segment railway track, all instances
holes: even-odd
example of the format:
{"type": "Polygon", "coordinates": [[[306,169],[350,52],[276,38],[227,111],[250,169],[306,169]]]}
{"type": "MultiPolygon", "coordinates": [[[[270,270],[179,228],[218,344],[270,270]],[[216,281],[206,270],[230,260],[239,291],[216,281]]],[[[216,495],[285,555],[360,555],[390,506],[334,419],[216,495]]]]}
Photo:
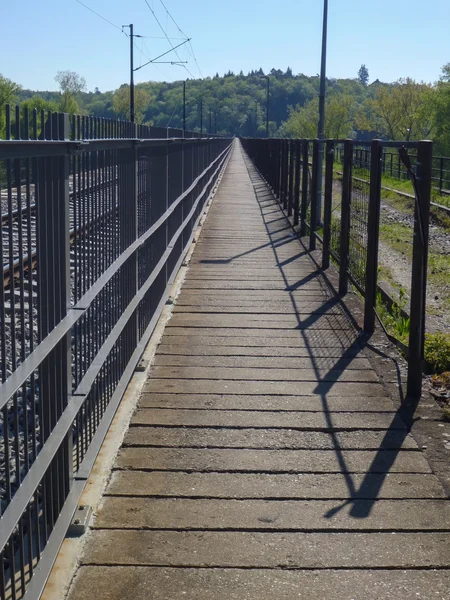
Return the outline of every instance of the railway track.
{"type": "MultiPolygon", "coordinates": [[[[12,210],[1,212],[2,233],[3,284],[6,289],[10,286],[11,277],[19,277],[22,271],[27,272],[35,267],[37,257],[36,248],[36,202],[28,203],[12,210]],[[23,252],[23,245],[27,245],[27,251],[23,252]]],[[[117,177],[109,182],[100,182],[83,189],[70,192],[70,212],[71,216],[70,231],[70,239],[71,245],[79,235],[84,233],[102,221],[109,219],[117,208],[93,216],[89,214],[89,220],[83,219],[83,224],[75,225],[76,220],[75,213],[74,198],[83,196],[95,206],[97,194],[111,188],[117,184],[117,177]]],[[[85,202],[85,210],[88,202],[85,202]]],[[[79,221],[80,215],[77,215],[79,221]]]]}
{"type": "MultiPolygon", "coordinates": [[[[387,186],[381,185],[381,189],[387,191],[395,193],[400,196],[415,201],[415,196],[406,192],[401,191],[387,186]]],[[[450,216],[450,207],[431,201],[431,206],[444,212],[450,216]]],[[[367,184],[369,183],[366,179],[360,178],[356,176],[352,176],[352,180],[367,184]]],[[[341,177],[343,176],[343,171],[336,171],[336,174],[341,177]]],[[[443,195],[450,196],[450,192],[444,191],[443,195]]],[[[312,167],[312,163],[308,163],[311,167],[312,167]]]]}

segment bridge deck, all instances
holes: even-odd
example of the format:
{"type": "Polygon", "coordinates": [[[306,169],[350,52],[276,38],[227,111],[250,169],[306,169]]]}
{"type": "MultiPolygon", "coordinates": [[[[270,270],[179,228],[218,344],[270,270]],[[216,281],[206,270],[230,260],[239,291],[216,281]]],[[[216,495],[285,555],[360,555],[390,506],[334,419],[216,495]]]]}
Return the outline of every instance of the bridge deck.
{"type": "Polygon", "coordinates": [[[103,599],[288,600],[447,598],[450,587],[450,510],[441,486],[396,411],[359,343],[356,329],[297,240],[278,207],[237,144],[205,224],[172,317],[167,326],[139,406],[127,434],[71,592],[71,600],[103,599]]]}

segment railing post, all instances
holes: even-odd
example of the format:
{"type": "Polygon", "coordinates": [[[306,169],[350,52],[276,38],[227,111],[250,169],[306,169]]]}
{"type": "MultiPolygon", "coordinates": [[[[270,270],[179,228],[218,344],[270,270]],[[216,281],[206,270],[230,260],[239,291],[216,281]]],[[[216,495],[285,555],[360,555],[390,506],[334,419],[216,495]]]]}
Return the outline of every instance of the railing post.
{"type": "MultiPolygon", "coordinates": [[[[62,308],[65,314],[69,310],[71,302],[71,282],[70,259],[70,186],[69,182],[70,174],[70,156],[66,154],[61,159],[61,194],[63,201],[63,207],[61,217],[61,227],[63,230],[60,236],[62,244],[62,249],[61,260],[63,264],[63,270],[64,276],[63,282],[64,289],[63,293],[65,305],[62,308]]],[[[65,378],[64,385],[66,393],[63,397],[62,407],[62,411],[66,408],[72,393],[72,360],[71,333],[68,332],[65,339],[64,348],[66,363],[63,367],[63,371],[65,378]]],[[[73,463],[73,438],[71,430],[66,438],[64,445],[64,466],[66,470],[66,474],[64,484],[66,495],[69,492],[72,486],[74,474],[73,463]]],[[[59,115],[59,140],[70,141],[70,127],[69,114],[63,113],[59,115]]]]}
{"type": "Polygon", "coordinates": [[[289,164],[289,172],[288,195],[288,217],[291,217],[293,213],[293,188],[294,166],[294,159],[295,155],[294,150],[294,141],[289,139],[288,144],[289,152],[288,150],[289,164]]]}
{"type": "Polygon", "coordinates": [[[334,143],[331,139],[326,142],[326,157],[325,180],[324,203],[323,243],[322,268],[327,269],[330,264],[330,252],[331,230],[332,199],[334,156],[334,143]]]}
{"type": "MultiPolygon", "coordinates": [[[[133,173],[131,185],[132,185],[132,194],[134,217],[134,225],[133,242],[139,237],[139,208],[138,204],[139,184],[139,174],[138,170],[139,160],[139,149],[138,130],[138,126],[134,123],[134,135],[135,139],[133,151],[133,173]]],[[[134,254],[134,270],[135,272],[133,277],[134,281],[133,283],[136,295],[139,290],[139,254],[136,250],[134,254]]],[[[135,335],[136,345],[139,341],[139,310],[135,310],[135,335]]]]}
{"type": "Polygon", "coordinates": [[[306,232],[306,218],[307,212],[308,190],[308,171],[309,149],[309,143],[307,140],[303,140],[302,163],[302,186],[301,201],[300,224],[300,235],[301,237],[305,236],[306,232]]]}
{"type": "Polygon", "coordinates": [[[299,222],[299,213],[300,205],[299,207],[300,197],[300,188],[301,166],[301,141],[296,139],[294,149],[295,147],[295,182],[293,202],[294,202],[294,226],[298,226],[299,222]]]}
{"type": "Polygon", "coordinates": [[[344,145],[343,179],[342,184],[341,219],[340,246],[339,261],[340,265],[339,274],[339,293],[344,296],[348,290],[348,273],[349,251],[350,221],[350,208],[352,184],[352,144],[351,140],[345,140],[344,145]]]}
{"type": "Polygon", "coordinates": [[[283,205],[283,209],[285,210],[287,209],[288,189],[288,162],[289,158],[288,145],[288,140],[284,139],[282,143],[283,145],[283,152],[282,175],[282,198],[281,198],[283,205]]]}
{"type": "Polygon", "coordinates": [[[281,140],[279,139],[274,140],[275,164],[275,188],[274,190],[276,199],[278,200],[280,196],[280,183],[281,179],[280,175],[281,169],[281,154],[282,150],[281,145],[281,140]]]}
{"type": "Polygon", "coordinates": [[[318,174],[320,154],[320,144],[319,140],[313,140],[313,157],[311,185],[311,192],[310,196],[311,200],[310,205],[310,229],[309,250],[312,251],[316,249],[316,241],[317,213],[317,203],[316,201],[318,193],[317,189],[318,185],[318,174]]]}
{"type": "Polygon", "coordinates": [[[380,214],[381,192],[382,162],[382,157],[383,149],[381,140],[373,140],[371,146],[370,189],[368,212],[367,235],[367,248],[365,282],[364,331],[369,334],[373,333],[375,325],[375,315],[377,286],[378,264],[378,257],[380,214]]]}
{"type": "Polygon", "coordinates": [[[425,331],[426,289],[427,279],[428,245],[429,233],[429,219],[431,195],[432,165],[432,157],[433,145],[431,141],[423,141],[418,143],[417,162],[417,196],[414,219],[414,231],[412,271],[410,320],[409,349],[407,387],[407,397],[416,399],[420,398],[422,390],[422,375],[425,331]]]}
{"type": "MultiPolygon", "coordinates": [[[[39,344],[52,331],[65,316],[70,305],[70,234],[69,181],[70,159],[68,153],[55,157],[45,157],[37,159],[35,172],[39,174],[36,184],[36,241],[38,296],[38,330],[39,344]]],[[[72,392],[71,359],[71,338],[69,332],[42,362],[39,368],[40,424],[40,443],[43,447],[67,405],[72,392]]],[[[43,483],[44,518],[51,530],[55,522],[72,484],[73,477],[72,436],[71,431],[61,446],[46,474],[43,483]]],[[[59,140],[69,139],[69,115],[56,113],[48,119],[46,126],[46,139],[59,140]]]]}

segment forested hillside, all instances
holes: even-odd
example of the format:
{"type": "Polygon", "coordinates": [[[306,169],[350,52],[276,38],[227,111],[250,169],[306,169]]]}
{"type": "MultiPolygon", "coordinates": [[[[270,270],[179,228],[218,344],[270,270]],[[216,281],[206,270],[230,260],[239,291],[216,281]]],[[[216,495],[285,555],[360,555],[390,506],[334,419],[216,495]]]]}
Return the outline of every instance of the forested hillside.
{"type": "MultiPolygon", "coordinates": [[[[229,72],[224,75],[186,81],[186,129],[208,131],[224,134],[248,136],[264,136],[266,129],[266,96],[268,75],[270,89],[269,128],[271,136],[316,137],[317,127],[319,76],[293,75],[291,68],[286,70],[272,69],[267,75],[260,69],[246,74],[229,72]]],[[[364,64],[353,79],[327,79],[325,137],[352,137],[366,139],[377,136],[395,140],[429,138],[436,140],[436,154],[450,155],[450,63],[443,67],[440,80],[432,84],[419,83],[407,78],[391,83],[369,82],[369,73],[364,64]]],[[[20,101],[22,106],[91,114],[102,117],[127,119],[129,115],[129,88],[125,84],[117,90],[86,92],[84,79],[80,75],[68,71],[58,73],[55,78],[60,88],[59,92],[26,90],[0,75],[0,135],[3,122],[3,104],[20,101]]],[[[183,81],[171,82],[149,82],[136,85],[136,116],[138,121],[161,127],[182,127],[183,105],[183,81]]]]}

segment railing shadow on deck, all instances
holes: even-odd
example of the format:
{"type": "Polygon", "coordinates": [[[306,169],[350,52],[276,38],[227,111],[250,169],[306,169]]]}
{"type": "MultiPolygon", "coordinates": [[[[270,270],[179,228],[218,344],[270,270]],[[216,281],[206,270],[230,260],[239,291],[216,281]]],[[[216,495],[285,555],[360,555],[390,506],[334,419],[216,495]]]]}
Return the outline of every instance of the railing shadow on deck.
{"type": "MultiPolygon", "coordinates": [[[[368,518],[378,498],[382,486],[392,467],[415,420],[414,415],[419,401],[403,402],[401,375],[398,362],[369,343],[370,336],[363,334],[355,319],[343,302],[328,277],[317,264],[312,272],[294,284],[289,283],[283,268],[297,259],[310,254],[304,250],[286,261],[280,261],[277,255],[277,242],[271,242],[278,266],[284,281],[298,321],[298,330],[309,352],[318,383],[313,393],[320,396],[327,426],[341,471],[345,479],[350,497],[324,514],[325,518],[330,519],[347,506],[351,506],[348,516],[358,519],[368,518]],[[348,358],[366,348],[389,360],[395,365],[398,386],[402,399],[401,407],[395,412],[382,440],[360,486],[356,487],[352,474],[346,463],[345,457],[333,424],[332,413],[327,396],[348,366],[348,358]],[[341,318],[345,318],[349,325],[349,330],[354,332],[354,338],[348,337],[348,345],[342,344],[342,354],[325,374],[321,374],[306,332],[318,319],[323,318],[334,306],[339,306],[342,311],[341,318]],[[314,280],[321,281],[332,294],[332,298],[327,298],[319,311],[302,320],[292,292],[299,289],[308,282],[314,280]],[[335,381],[325,381],[332,371],[336,376],[335,381]],[[405,428],[399,428],[399,423],[404,423],[405,428]]],[[[269,229],[265,216],[281,209],[272,194],[261,180],[251,162],[246,159],[246,163],[268,236],[272,239],[273,233],[269,229]],[[275,210],[266,212],[272,205],[275,210]]],[[[284,215],[275,221],[283,220],[293,230],[288,220],[284,215]]],[[[299,243],[296,235],[294,240],[299,243]]]]}

